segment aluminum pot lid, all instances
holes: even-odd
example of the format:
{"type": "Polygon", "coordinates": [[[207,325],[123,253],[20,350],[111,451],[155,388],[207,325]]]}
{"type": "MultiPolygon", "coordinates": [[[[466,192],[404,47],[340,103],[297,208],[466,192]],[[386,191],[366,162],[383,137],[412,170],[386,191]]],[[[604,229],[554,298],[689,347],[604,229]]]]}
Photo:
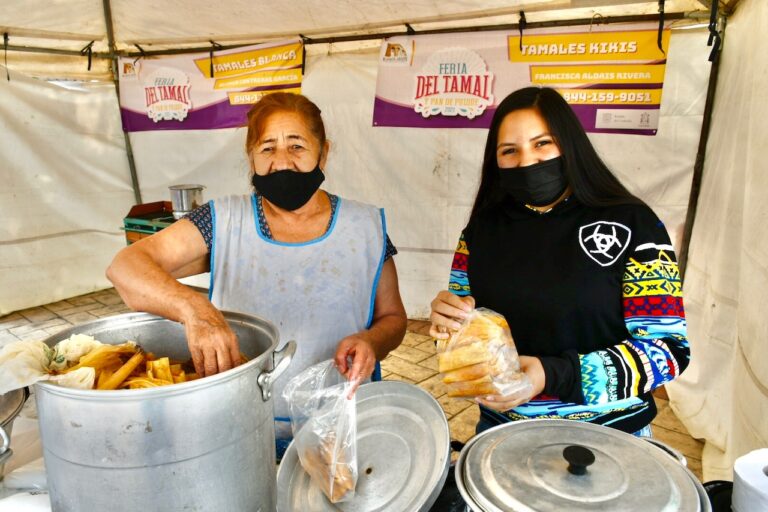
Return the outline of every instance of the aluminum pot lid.
{"type": "Polygon", "coordinates": [[[28,390],[25,388],[22,389],[12,390],[0,396],[0,426],[5,426],[14,420],[21,410],[25,402],[28,395],[28,390]]]}
{"type": "Polygon", "coordinates": [[[510,423],[493,428],[475,437],[462,451],[460,469],[463,488],[476,509],[489,512],[524,511],[636,510],[653,511],[701,511],[700,495],[688,471],[665,452],[639,438],[607,427],[568,420],[530,420],[510,423]]]}
{"type": "Polygon", "coordinates": [[[350,501],[332,504],[318,487],[314,485],[300,464],[295,444],[290,444],[277,470],[278,512],[300,511],[304,512],[341,511],[371,512],[378,511],[427,511],[438,496],[447,476],[450,463],[450,436],[448,424],[442,408],[430,394],[414,385],[396,381],[382,381],[362,385],[356,393],[357,405],[357,444],[358,479],[354,498],[350,501]]]}

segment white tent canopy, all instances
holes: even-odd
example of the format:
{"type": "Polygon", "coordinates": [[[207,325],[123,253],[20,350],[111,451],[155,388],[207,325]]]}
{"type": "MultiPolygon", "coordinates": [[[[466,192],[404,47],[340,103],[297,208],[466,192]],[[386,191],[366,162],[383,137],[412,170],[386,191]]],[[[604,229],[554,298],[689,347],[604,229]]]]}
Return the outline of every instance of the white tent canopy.
{"type": "MultiPolygon", "coordinates": [[[[0,143],[0,262],[0,315],[107,287],[103,269],[124,242],[121,221],[136,200],[111,70],[112,55],[209,47],[211,40],[226,46],[305,36],[308,44],[303,92],[321,106],[333,146],[327,167],[329,191],[386,208],[390,236],[400,252],[396,259],[404,301],[410,317],[425,317],[433,294],[446,285],[453,247],[467,217],[476,188],[485,133],[478,129],[433,130],[371,127],[380,37],[385,34],[494,26],[516,24],[523,9],[529,23],[566,23],[570,20],[590,20],[594,23],[658,13],[658,0],[566,0],[370,2],[345,0],[293,2],[231,0],[221,5],[199,1],[11,0],[0,8],[0,32],[8,33],[7,65],[10,81],[0,80],[0,119],[4,128],[0,143]],[[92,65],[79,53],[92,41],[92,65]]],[[[678,384],[670,385],[671,403],[695,436],[708,440],[705,478],[726,477],[735,456],[768,444],[767,406],[768,366],[754,357],[768,328],[758,309],[766,293],[766,225],[757,194],[765,185],[756,156],[766,145],[765,91],[768,85],[765,45],[757,35],[768,29],[768,8],[763,0],[743,0],[730,22],[724,47],[711,133],[685,286],[694,363],[678,384]],[[724,402],[734,405],[732,411],[722,415],[724,402]],[[724,361],[734,361],[727,372],[724,361]]],[[[665,13],[674,18],[658,132],[654,137],[630,135],[589,135],[602,156],[630,190],[645,200],[664,221],[679,251],[703,119],[710,68],[706,29],[675,30],[693,23],[708,23],[710,0],[666,0],[665,13]]],[[[168,186],[177,183],[204,183],[206,199],[248,190],[248,167],[243,151],[244,129],[136,132],[129,136],[142,201],[168,200],[168,186]]]]}

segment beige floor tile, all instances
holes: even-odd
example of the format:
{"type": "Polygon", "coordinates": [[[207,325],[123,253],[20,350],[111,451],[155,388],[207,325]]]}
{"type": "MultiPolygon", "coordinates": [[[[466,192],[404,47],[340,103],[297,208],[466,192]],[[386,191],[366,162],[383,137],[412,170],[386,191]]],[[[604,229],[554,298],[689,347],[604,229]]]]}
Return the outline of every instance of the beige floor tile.
{"type": "Polygon", "coordinates": [[[416,384],[416,382],[409,378],[395,373],[390,373],[383,380],[395,381],[399,381],[406,382],[412,384],[416,384]]]}
{"type": "Polygon", "coordinates": [[[436,374],[431,377],[419,383],[419,386],[429,392],[434,398],[439,398],[448,393],[449,389],[447,385],[443,383],[441,378],[439,374],[436,374]]]}
{"type": "Polygon", "coordinates": [[[59,310],[55,312],[59,315],[66,318],[73,315],[89,311],[102,308],[103,306],[101,303],[94,301],[88,304],[77,306],[73,306],[67,309],[59,310]]]}
{"type": "Polygon", "coordinates": [[[381,362],[381,369],[407,377],[415,382],[420,382],[427,379],[437,373],[429,368],[426,368],[402,359],[396,356],[390,355],[381,362]]]}
{"type": "Polygon", "coordinates": [[[6,330],[0,330],[0,349],[7,344],[12,342],[19,341],[19,338],[12,334],[6,330]]]}
{"type": "Polygon", "coordinates": [[[689,434],[685,427],[676,416],[666,400],[656,398],[655,400],[658,412],[652,423],[654,425],[662,427],[668,430],[674,431],[688,436],[689,434]]]}
{"type": "Polygon", "coordinates": [[[82,295],[84,296],[79,296],[67,299],[72,305],[78,307],[93,304],[97,302],[94,298],[88,295],[82,295]]]}
{"type": "Polygon", "coordinates": [[[434,355],[430,357],[429,358],[419,362],[419,365],[423,367],[428,368],[435,371],[436,373],[438,370],[438,364],[437,355],[434,355]]]}
{"type": "Polygon", "coordinates": [[[682,453],[685,457],[700,460],[702,456],[703,443],[692,438],[688,435],[663,428],[652,424],[653,437],[659,441],[666,444],[682,453]]]}
{"type": "Polygon", "coordinates": [[[22,326],[30,323],[30,321],[21,315],[17,313],[11,313],[11,314],[0,317],[0,330],[5,330],[22,326]]]}
{"type": "Polygon", "coordinates": [[[430,337],[428,340],[416,346],[415,348],[422,351],[426,352],[430,354],[436,354],[436,348],[434,340],[430,337]]]}
{"type": "Polygon", "coordinates": [[[26,332],[22,335],[16,336],[23,341],[41,341],[47,338],[50,335],[45,331],[41,329],[37,330],[26,332]]]}
{"type": "Polygon", "coordinates": [[[118,293],[114,289],[110,289],[98,293],[92,296],[97,301],[106,306],[111,306],[124,303],[118,293]]]}
{"type": "Polygon", "coordinates": [[[63,310],[71,309],[75,306],[66,300],[60,301],[44,305],[45,308],[56,313],[63,310]]]}
{"type": "Polygon", "coordinates": [[[18,313],[33,323],[44,322],[53,319],[57,317],[57,315],[51,311],[45,308],[41,307],[36,307],[18,311],[18,313]]]}
{"type": "Polygon", "coordinates": [[[393,350],[390,354],[410,362],[414,363],[418,363],[430,357],[432,354],[404,345],[400,345],[397,349],[393,350]]]}
{"type": "Polygon", "coordinates": [[[415,347],[421,344],[430,339],[432,339],[427,336],[425,336],[411,332],[407,332],[403,339],[401,346],[415,347]]]}
{"type": "Polygon", "coordinates": [[[465,399],[451,398],[446,395],[443,395],[437,399],[444,411],[449,420],[450,419],[475,404],[472,402],[465,399]]]}
{"type": "Polygon", "coordinates": [[[479,407],[476,405],[472,405],[460,413],[455,416],[449,421],[449,425],[451,433],[451,439],[466,443],[469,439],[475,435],[475,430],[477,422],[479,419],[479,407]]]}
{"type": "MultiPolygon", "coordinates": [[[[97,317],[91,314],[86,311],[82,311],[77,313],[69,315],[64,316],[65,320],[74,325],[84,323],[95,320],[97,317]]],[[[101,304],[95,303],[99,306],[101,304]]]]}

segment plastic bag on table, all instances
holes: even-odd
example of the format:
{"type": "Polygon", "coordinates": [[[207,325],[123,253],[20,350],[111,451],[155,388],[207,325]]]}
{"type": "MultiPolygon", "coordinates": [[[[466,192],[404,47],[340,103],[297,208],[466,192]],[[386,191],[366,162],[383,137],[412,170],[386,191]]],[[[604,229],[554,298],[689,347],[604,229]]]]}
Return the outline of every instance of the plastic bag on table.
{"type": "Polygon", "coordinates": [[[437,347],[438,369],[442,375],[442,380],[450,388],[449,397],[471,397],[488,395],[521,396],[532,394],[532,386],[530,380],[520,369],[519,357],[506,320],[502,315],[486,308],[479,308],[471,311],[458,330],[453,332],[447,340],[438,340],[437,347]]]}
{"type": "Polygon", "coordinates": [[[294,441],[301,464],[314,483],[319,486],[332,503],[347,501],[353,497],[358,475],[356,443],[356,403],[354,397],[348,399],[351,385],[336,369],[331,359],[307,368],[288,382],[283,393],[290,409],[294,441]]]}

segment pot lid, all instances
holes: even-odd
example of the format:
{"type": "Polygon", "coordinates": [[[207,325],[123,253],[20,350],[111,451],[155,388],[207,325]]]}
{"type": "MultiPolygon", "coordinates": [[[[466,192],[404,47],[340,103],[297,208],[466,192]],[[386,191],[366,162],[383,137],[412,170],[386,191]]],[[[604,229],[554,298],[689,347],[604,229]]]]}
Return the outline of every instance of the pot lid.
{"type": "Polygon", "coordinates": [[[457,480],[462,480],[460,487],[467,501],[488,512],[525,511],[634,510],[657,511],[698,511],[701,507],[700,496],[687,470],[666,453],[636,437],[611,428],[569,420],[551,419],[513,422],[493,428],[475,437],[463,450],[456,468],[457,480]]]}
{"type": "Polygon", "coordinates": [[[340,511],[372,512],[377,511],[414,511],[427,510],[437,498],[447,476],[450,463],[450,437],[448,424],[442,408],[430,394],[416,386],[398,381],[382,381],[362,385],[356,393],[357,405],[357,447],[358,479],[354,498],[350,501],[333,504],[328,501],[320,488],[315,486],[300,464],[294,442],[290,444],[279,467],[277,479],[278,499],[278,512],[299,511],[305,512],[340,511]]]}
{"type": "Polygon", "coordinates": [[[0,426],[4,427],[12,421],[18,414],[21,410],[25,402],[28,395],[28,390],[25,388],[10,391],[0,396],[0,426]]]}

